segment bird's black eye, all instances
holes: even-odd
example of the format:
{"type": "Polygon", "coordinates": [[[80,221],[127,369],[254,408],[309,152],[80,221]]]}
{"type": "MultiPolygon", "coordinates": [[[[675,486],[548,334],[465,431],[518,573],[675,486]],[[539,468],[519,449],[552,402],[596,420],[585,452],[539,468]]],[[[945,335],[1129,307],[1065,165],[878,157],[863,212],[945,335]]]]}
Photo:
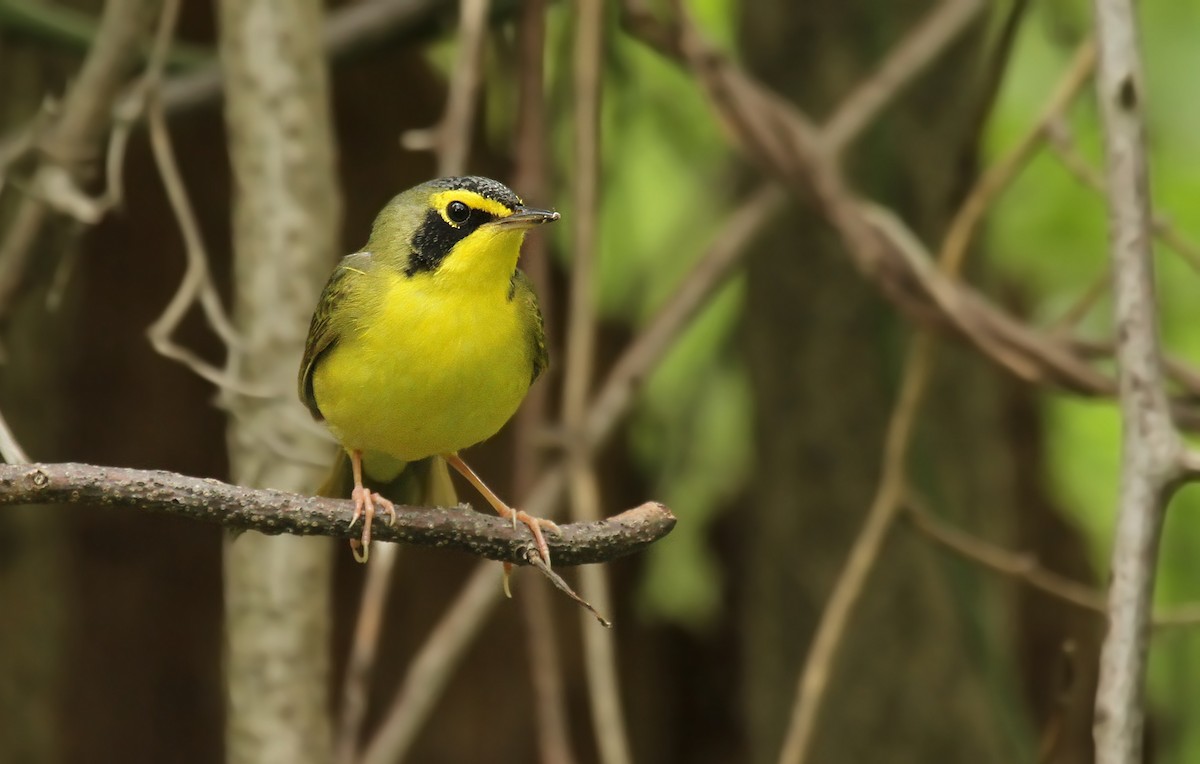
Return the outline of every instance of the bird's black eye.
{"type": "Polygon", "coordinates": [[[460,225],[466,222],[469,218],[471,214],[471,210],[469,206],[460,201],[451,201],[446,209],[447,218],[453,223],[460,225]]]}

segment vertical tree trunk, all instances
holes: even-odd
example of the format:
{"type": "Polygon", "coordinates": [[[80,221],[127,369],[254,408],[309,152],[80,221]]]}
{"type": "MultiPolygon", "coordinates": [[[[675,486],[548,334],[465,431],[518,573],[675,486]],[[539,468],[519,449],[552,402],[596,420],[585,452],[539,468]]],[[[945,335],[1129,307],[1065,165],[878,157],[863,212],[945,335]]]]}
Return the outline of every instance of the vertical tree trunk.
{"type": "MultiPolygon", "coordinates": [[[[834,580],[841,570],[878,481],[884,428],[892,403],[903,324],[851,267],[833,237],[813,218],[798,214],[775,228],[750,259],[746,321],[747,349],[756,403],[760,474],[747,523],[746,619],[747,715],[753,762],[775,761],[795,695],[797,674],[834,580]]],[[[971,568],[950,568],[926,542],[899,528],[891,538],[845,635],[809,762],[1027,760],[1027,739],[1005,662],[1004,628],[993,622],[1005,591],[971,568]]],[[[816,114],[826,114],[929,5],[925,3],[785,2],[747,4],[743,13],[743,44],[750,66],[768,83],[816,114]]],[[[995,374],[970,354],[949,352],[934,383],[913,462],[923,479],[917,482],[979,529],[1004,539],[1002,518],[1009,505],[1010,464],[998,426],[995,374]]],[[[862,183],[900,209],[927,239],[936,243],[954,206],[953,191],[961,188],[959,147],[965,142],[963,109],[947,106],[945,93],[968,94],[973,85],[967,47],[960,47],[892,112],[884,130],[873,131],[859,151],[862,183]]]]}
{"type": "MultiPolygon", "coordinates": [[[[317,0],[221,0],[220,8],[220,48],[226,83],[226,117],[234,176],[235,320],[243,343],[231,353],[229,369],[234,377],[276,393],[268,399],[227,394],[231,419],[228,432],[232,477],[243,485],[312,492],[321,475],[315,465],[332,453],[295,398],[294,381],[314,301],[335,254],[340,208],[335,176],[327,76],[319,42],[321,3],[317,0]]],[[[263,536],[247,533],[226,543],[225,583],[228,647],[226,667],[228,687],[227,760],[232,764],[327,762],[332,754],[328,708],[331,547],[326,539],[263,536]]]]}

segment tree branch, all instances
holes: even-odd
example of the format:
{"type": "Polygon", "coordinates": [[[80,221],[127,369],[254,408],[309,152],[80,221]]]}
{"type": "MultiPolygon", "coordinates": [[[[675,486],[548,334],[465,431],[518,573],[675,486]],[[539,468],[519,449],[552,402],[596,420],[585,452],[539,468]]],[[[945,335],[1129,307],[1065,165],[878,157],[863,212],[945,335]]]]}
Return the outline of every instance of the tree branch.
{"type": "Polygon", "coordinates": [[[1135,764],[1142,761],[1144,715],[1143,700],[1153,596],[1161,531],[1169,496],[1183,475],[1184,444],[1174,425],[1165,386],[1158,330],[1151,241],[1152,219],[1143,109],[1144,89],[1133,4],[1130,0],[1095,0],[1095,22],[1099,53],[1097,87],[1105,139],[1110,250],[1112,262],[1120,408],[1123,426],[1121,475],[1109,594],[1109,627],[1101,651],[1094,734],[1098,764],[1135,764]]]}
{"type": "MultiPolygon", "coordinates": [[[[357,537],[357,532],[349,527],[353,504],[349,501],[304,496],[280,491],[243,488],[212,479],[196,478],[168,472],[66,463],[48,464],[0,465],[0,505],[27,504],[85,504],[137,508],[157,513],[217,523],[227,528],[272,534],[315,535],[343,538],[357,537]]],[[[456,549],[489,559],[525,565],[531,543],[525,528],[515,528],[497,516],[475,512],[461,506],[457,509],[398,506],[396,524],[379,523],[373,530],[374,540],[403,542],[423,546],[456,549]]],[[[675,518],[667,506],[651,502],[598,522],[561,525],[561,533],[546,536],[556,567],[605,562],[632,554],[667,535],[675,526],[675,518]]]]}

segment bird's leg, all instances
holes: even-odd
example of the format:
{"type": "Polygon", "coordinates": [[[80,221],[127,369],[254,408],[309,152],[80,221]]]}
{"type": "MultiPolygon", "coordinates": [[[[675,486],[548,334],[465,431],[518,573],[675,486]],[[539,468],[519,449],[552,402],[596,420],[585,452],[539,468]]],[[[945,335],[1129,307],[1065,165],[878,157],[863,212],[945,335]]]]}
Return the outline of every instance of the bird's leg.
{"type": "MultiPolygon", "coordinates": [[[[442,455],[446,462],[467,479],[503,518],[512,520],[515,525],[519,521],[528,526],[533,536],[539,553],[549,568],[550,556],[549,549],[542,532],[542,528],[558,533],[560,528],[550,520],[531,516],[523,511],[511,508],[496,495],[456,453],[442,455]]],[[[507,594],[508,586],[507,576],[511,566],[505,565],[505,588],[507,594]]]]}
{"type": "Polygon", "coordinates": [[[350,453],[354,482],[354,487],[351,496],[355,506],[350,524],[351,528],[361,516],[364,521],[361,540],[352,539],[350,543],[355,559],[361,563],[366,563],[369,556],[369,546],[371,538],[371,528],[377,505],[389,514],[389,525],[394,523],[396,514],[393,503],[379,494],[372,492],[364,486],[362,476],[362,451],[353,449],[350,453]]]}

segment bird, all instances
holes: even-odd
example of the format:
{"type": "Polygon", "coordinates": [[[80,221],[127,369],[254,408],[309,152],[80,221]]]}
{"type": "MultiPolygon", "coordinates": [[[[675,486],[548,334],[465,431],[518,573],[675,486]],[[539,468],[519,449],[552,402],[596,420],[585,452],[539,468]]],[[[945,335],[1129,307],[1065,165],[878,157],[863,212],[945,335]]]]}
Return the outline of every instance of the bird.
{"type": "MultiPolygon", "coordinates": [[[[339,261],[320,295],[311,322],[298,375],[298,396],[315,419],[324,423],[343,449],[319,495],[349,498],[355,503],[351,526],[362,519],[361,537],[350,542],[359,563],[368,559],[373,518],[381,510],[395,520],[395,501],[450,506],[456,503],[447,465],[455,468],[503,518],[528,526],[543,562],[551,564],[544,531],[559,532],[556,524],[510,507],[495,494],[458,453],[491,437],[514,415],[529,389],[548,366],[544,324],[536,294],[527,276],[516,266],[527,231],[561,218],[557,211],[529,207],[506,185],[485,177],[465,176],[433,179],[394,196],[376,216],[365,247],[339,261]]],[[[505,593],[510,566],[505,565],[505,593]]]]}

